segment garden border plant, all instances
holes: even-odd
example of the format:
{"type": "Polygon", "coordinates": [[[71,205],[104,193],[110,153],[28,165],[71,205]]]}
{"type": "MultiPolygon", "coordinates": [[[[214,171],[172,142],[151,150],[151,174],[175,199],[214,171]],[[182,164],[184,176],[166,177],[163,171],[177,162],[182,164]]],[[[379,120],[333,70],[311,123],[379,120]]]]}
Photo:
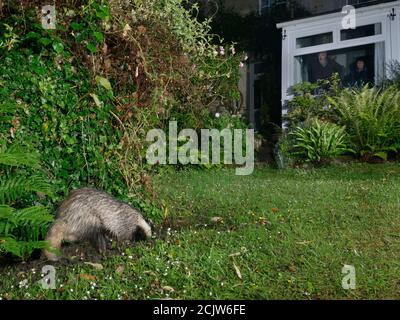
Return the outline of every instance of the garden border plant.
{"type": "MultiPolygon", "coordinates": [[[[5,1],[0,28],[0,103],[3,108],[10,106],[15,109],[0,126],[0,134],[6,142],[23,141],[39,151],[47,178],[57,186],[54,196],[43,199],[42,203],[51,209],[72,189],[88,185],[100,188],[134,204],[156,223],[163,218],[162,206],[158,201],[152,187],[151,173],[160,168],[147,165],[145,161],[145,136],[150,129],[165,127],[169,120],[178,120],[179,125],[198,129],[217,124],[209,110],[217,105],[226,106],[240,97],[237,87],[241,57],[232,44],[225,45],[222,40],[210,33],[209,19],[200,23],[194,16],[197,9],[196,5],[189,7],[186,1],[175,0],[157,1],[153,0],[77,1],[57,1],[57,30],[44,30],[40,23],[40,1],[21,2],[5,1]]],[[[227,116],[223,122],[232,128],[245,126],[240,120],[227,116]]]]}
{"type": "Polygon", "coordinates": [[[395,159],[400,150],[400,93],[395,84],[382,87],[372,87],[366,86],[360,89],[352,88],[343,88],[337,75],[335,75],[329,80],[324,80],[313,84],[305,82],[292,87],[294,98],[288,102],[288,114],[286,118],[289,128],[289,136],[283,136],[280,142],[286,145],[283,156],[317,162],[321,162],[317,154],[324,154],[327,149],[324,143],[328,141],[321,134],[318,139],[316,133],[323,127],[329,128],[333,123],[343,128],[346,138],[337,132],[330,135],[334,144],[340,145],[338,152],[333,152],[328,158],[332,159],[340,155],[352,155],[363,161],[372,162],[380,162],[395,159]],[[299,145],[303,151],[299,153],[299,145]]]}

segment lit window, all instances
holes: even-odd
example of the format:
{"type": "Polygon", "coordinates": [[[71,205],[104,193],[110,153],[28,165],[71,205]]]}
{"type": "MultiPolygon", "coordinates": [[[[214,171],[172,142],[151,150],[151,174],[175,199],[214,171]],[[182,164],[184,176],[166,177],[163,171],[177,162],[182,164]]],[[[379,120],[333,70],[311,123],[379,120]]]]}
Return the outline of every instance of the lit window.
{"type": "Polygon", "coordinates": [[[375,84],[383,79],[385,68],[385,59],[384,42],[371,44],[355,47],[305,55],[295,57],[295,83],[299,83],[304,81],[313,82],[320,80],[329,79],[334,73],[338,73],[344,86],[348,87],[357,86],[364,84],[375,84]]]}

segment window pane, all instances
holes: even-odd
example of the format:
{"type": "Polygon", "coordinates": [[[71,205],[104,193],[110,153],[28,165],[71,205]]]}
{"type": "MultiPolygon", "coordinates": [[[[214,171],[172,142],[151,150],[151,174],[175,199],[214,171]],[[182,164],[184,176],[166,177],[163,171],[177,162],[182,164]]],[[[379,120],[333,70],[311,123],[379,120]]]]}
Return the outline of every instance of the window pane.
{"type": "Polygon", "coordinates": [[[333,34],[334,33],[331,32],[327,33],[315,35],[299,38],[296,39],[296,46],[297,48],[301,48],[331,43],[333,42],[333,34]]]}
{"type": "Polygon", "coordinates": [[[374,84],[383,79],[385,68],[385,61],[384,42],[372,44],[349,48],[300,56],[295,58],[295,68],[294,73],[295,79],[295,83],[299,83],[304,81],[315,82],[319,80],[328,79],[335,73],[339,73],[343,85],[347,87],[360,86],[367,83],[374,84]]]}
{"type": "Polygon", "coordinates": [[[382,34],[382,27],[381,23],[378,23],[374,24],[357,27],[356,29],[351,29],[341,30],[341,40],[343,41],[352,39],[365,37],[377,35],[382,34]]]}

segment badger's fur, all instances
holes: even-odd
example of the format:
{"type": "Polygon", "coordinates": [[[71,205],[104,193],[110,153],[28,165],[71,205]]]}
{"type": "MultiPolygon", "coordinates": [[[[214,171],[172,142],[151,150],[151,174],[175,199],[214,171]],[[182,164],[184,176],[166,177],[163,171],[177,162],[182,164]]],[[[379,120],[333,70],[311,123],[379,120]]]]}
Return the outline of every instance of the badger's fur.
{"type": "MultiPolygon", "coordinates": [[[[101,191],[89,188],[80,189],[72,191],[68,197],[62,202],[58,209],[55,221],[49,230],[47,240],[52,248],[56,249],[60,249],[63,241],[77,242],[83,240],[91,240],[97,247],[100,252],[106,251],[106,235],[118,241],[135,240],[139,235],[143,238],[151,238],[151,228],[139,211],[101,191]]],[[[45,250],[44,254],[49,260],[54,261],[60,259],[55,253],[45,250]]]]}

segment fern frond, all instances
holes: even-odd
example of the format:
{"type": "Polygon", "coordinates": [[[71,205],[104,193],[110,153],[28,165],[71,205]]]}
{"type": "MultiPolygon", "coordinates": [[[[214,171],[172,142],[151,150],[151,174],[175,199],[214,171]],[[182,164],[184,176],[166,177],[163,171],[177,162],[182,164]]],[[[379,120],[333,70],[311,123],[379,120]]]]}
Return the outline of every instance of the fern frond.
{"type": "Polygon", "coordinates": [[[11,203],[15,201],[22,196],[34,192],[38,192],[47,195],[51,195],[53,191],[51,186],[43,177],[35,175],[37,176],[23,177],[13,176],[0,179],[0,204],[4,204],[11,203]]]}
{"type": "Polygon", "coordinates": [[[43,249],[48,249],[49,245],[47,241],[19,241],[14,238],[10,237],[0,238],[0,253],[5,252],[10,253],[20,258],[25,258],[29,256],[34,250],[38,249],[42,250],[43,249]]]}
{"type": "Polygon", "coordinates": [[[0,164],[19,167],[20,166],[37,167],[39,164],[39,153],[33,151],[26,148],[16,147],[11,147],[5,150],[0,150],[0,164]]]}
{"type": "MultiPolygon", "coordinates": [[[[16,210],[11,207],[6,205],[0,205],[0,220],[4,220],[9,218],[13,213],[16,210]]],[[[1,235],[1,230],[0,233],[1,235]]]]}
{"type": "Polygon", "coordinates": [[[34,206],[19,210],[15,212],[10,220],[17,224],[21,226],[38,225],[42,223],[47,224],[53,221],[53,215],[49,214],[47,209],[42,206],[34,206]]]}
{"type": "Polygon", "coordinates": [[[53,220],[53,216],[49,214],[46,208],[41,206],[34,206],[17,211],[13,210],[8,214],[7,219],[0,219],[0,236],[5,237],[15,236],[18,235],[19,240],[32,241],[36,241],[41,237],[45,236],[47,227],[53,220]]]}

